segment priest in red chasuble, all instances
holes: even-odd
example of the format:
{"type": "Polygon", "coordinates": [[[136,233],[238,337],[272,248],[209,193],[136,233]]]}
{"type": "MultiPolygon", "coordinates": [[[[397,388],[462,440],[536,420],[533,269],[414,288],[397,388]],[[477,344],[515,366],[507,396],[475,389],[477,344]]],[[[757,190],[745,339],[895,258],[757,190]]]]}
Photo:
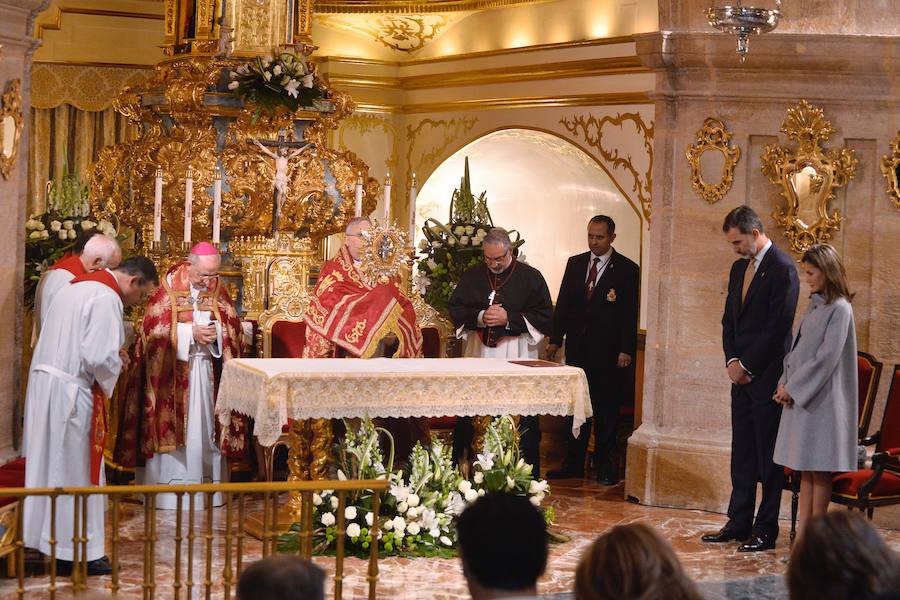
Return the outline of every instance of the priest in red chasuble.
{"type": "Polygon", "coordinates": [[[346,356],[366,358],[377,356],[395,356],[399,358],[422,357],[422,338],[412,303],[399,290],[399,277],[387,283],[370,286],[364,283],[360,268],[365,241],[364,234],[372,225],[366,217],[355,217],[346,227],[344,244],[336,257],[326,262],[321,271],[307,315],[307,337],[304,356],[317,358],[346,356]]]}
{"type": "MultiPolygon", "coordinates": [[[[214,245],[203,242],[194,246],[187,260],[171,268],[157,293],[149,300],[134,351],[134,364],[126,391],[120,428],[114,454],[117,464],[128,467],[136,466],[136,481],[140,484],[189,484],[228,481],[224,457],[243,455],[246,450],[247,420],[233,413],[228,428],[220,428],[213,412],[222,362],[241,355],[241,325],[232,300],[218,276],[221,258],[214,245]]],[[[178,506],[174,494],[157,495],[157,508],[174,509],[178,506]]],[[[203,509],[204,496],[198,495],[194,507],[203,509]]],[[[215,506],[223,504],[219,493],[212,499],[215,506]]]]}
{"type": "MultiPolygon", "coordinates": [[[[354,217],[348,224],[345,231],[345,242],[336,257],[326,262],[320,273],[312,300],[307,312],[307,330],[304,356],[312,358],[344,357],[353,358],[393,357],[400,358],[421,358],[423,345],[422,337],[411,301],[401,293],[399,276],[386,283],[371,286],[366,284],[361,272],[361,260],[366,242],[364,233],[370,229],[372,223],[366,217],[354,217]]],[[[405,461],[416,441],[429,442],[427,423],[424,419],[380,419],[391,432],[395,442],[395,456],[400,461],[405,461]]]]}

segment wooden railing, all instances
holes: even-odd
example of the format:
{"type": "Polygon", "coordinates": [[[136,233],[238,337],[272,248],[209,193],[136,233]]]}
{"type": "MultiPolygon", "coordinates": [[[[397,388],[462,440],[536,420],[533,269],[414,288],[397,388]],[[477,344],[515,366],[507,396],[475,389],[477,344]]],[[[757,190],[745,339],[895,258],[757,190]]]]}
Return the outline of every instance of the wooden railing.
{"type": "MultiPolygon", "coordinates": [[[[73,552],[71,588],[76,593],[87,589],[87,549],[88,497],[99,494],[107,497],[109,509],[106,546],[112,569],[108,588],[114,596],[122,590],[120,519],[124,501],[133,496],[143,496],[143,553],[142,598],[151,600],[161,588],[171,586],[175,599],[190,598],[195,594],[195,547],[200,545],[204,554],[202,581],[196,584],[202,587],[203,597],[209,598],[221,588],[222,598],[232,599],[242,569],[248,558],[246,544],[250,536],[243,528],[248,515],[248,501],[262,504],[261,559],[277,551],[278,530],[279,496],[288,492],[294,499],[291,504],[300,506],[300,513],[294,516],[299,528],[299,556],[310,560],[313,550],[313,494],[326,489],[334,490],[339,502],[336,514],[336,554],[333,581],[335,599],[341,599],[344,574],[345,507],[348,493],[360,490],[384,491],[389,484],[382,480],[317,481],[180,485],[152,485],[52,488],[0,488],[0,497],[17,497],[15,535],[2,535],[4,542],[15,546],[7,560],[14,560],[18,598],[26,595],[25,550],[22,538],[23,517],[22,502],[25,497],[48,497],[51,517],[49,544],[49,584],[42,591],[55,599],[60,579],[56,571],[58,499],[72,497],[73,552]],[[175,513],[174,536],[160,540],[157,528],[156,494],[175,494],[177,506],[175,513]],[[157,582],[157,549],[168,542],[175,546],[172,582],[157,582]],[[224,514],[223,557],[220,585],[215,585],[213,565],[215,533],[214,514],[224,514]],[[210,509],[216,493],[224,496],[224,507],[210,509]],[[204,496],[206,511],[194,510],[198,493],[204,496]],[[202,523],[197,523],[197,512],[203,512],[202,523]]],[[[374,600],[378,575],[378,543],[373,543],[369,554],[367,574],[368,597],[374,600]]],[[[372,513],[378,515],[380,494],[374,493],[372,513]]],[[[373,519],[372,531],[373,539],[378,539],[378,519],[373,519]]]]}

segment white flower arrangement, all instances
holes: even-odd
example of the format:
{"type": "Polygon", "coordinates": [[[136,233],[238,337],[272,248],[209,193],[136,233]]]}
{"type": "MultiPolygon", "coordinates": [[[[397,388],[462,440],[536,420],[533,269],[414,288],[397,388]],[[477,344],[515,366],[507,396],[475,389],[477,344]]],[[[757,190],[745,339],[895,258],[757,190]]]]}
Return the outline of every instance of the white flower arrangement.
{"type": "Polygon", "coordinates": [[[305,55],[288,52],[279,52],[263,59],[259,57],[231,71],[228,89],[246,102],[255,106],[258,111],[275,112],[280,106],[294,112],[302,107],[312,105],[313,101],[323,97],[323,88],[316,86],[315,71],[305,55]]]}
{"type": "MultiPolygon", "coordinates": [[[[43,272],[70,251],[79,233],[88,229],[95,228],[102,233],[123,242],[127,236],[120,234],[114,224],[107,220],[95,220],[86,215],[87,210],[79,204],[78,210],[85,213],[66,213],[54,209],[42,214],[31,215],[25,222],[25,272],[24,299],[26,307],[32,308],[37,285],[43,272]]],[[[55,189],[59,191],[78,183],[77,178],[71,179],[66,185],[59,184],[55,189]]]]}
{"type": "MultiPolygon", "coordinates": [[[[451,461],[451,449],[434,437],[430,449],[417,444],[409,457],[408,470],[392,472],[392,450],[385,462],[378,444],[379,434],[390,435],[385,431],[375,427],[370,419],[363,419],[357,428],[349,427],[343,444],[339,449],[337,477],[351,479],[388,478],[389,488],[381,495],[378,538],[373,540],[372,530],[374,518],[371,492],[349,492],[343,509],[345,545],[349,552],[362,556],[367,554],[374,542],[388,555],[415,556],[450,556],[455,546],[455,521],[467,506],[488,492],[501,491],[525,496],[539,508],[549,491],[547,481],[531,479],[532,467],[519,457],[517,430],[511,417],[493,419],[486,430],[484,447],[476,462],[472,480],[464,479],[451,461]]],[[[314,531],[315,551],[327,552],[333,549],[338,536],[337,517],[341,502],[332,489],[312,495],[315,522],[322,525],[314,531]]],[[[296,552],[299,537],[299,526],[295,524],[290,532],[280,537],[282,552],[296,552]]],[[[553,508],[544,508],[545,519],[552,522],[553,508]]]]}

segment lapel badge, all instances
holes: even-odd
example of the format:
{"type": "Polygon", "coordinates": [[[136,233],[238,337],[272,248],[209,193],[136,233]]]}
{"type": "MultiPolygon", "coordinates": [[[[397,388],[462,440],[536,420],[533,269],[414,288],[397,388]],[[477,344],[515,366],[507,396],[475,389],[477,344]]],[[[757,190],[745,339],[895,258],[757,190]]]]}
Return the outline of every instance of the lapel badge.
{"type": "Polygon", "coordinates": [[[610,288],[606,298],[608,302],[615,302],[617,298],[615,289],[614,288],[610,288]]]}

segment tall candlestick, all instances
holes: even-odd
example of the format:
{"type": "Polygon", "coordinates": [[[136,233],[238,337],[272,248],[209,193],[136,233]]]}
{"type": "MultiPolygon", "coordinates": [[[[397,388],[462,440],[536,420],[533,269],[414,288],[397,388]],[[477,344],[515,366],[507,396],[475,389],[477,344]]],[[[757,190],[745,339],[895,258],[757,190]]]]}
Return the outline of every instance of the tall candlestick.
{"type": "Polygon", "coordinates": [[[384,225],[387,226],[390,220],[391,204],[391,177],[390,173],[387,173],[384,186],[384,225]]]}
{"type": "Polygon", "coordinates": [[[193,186],[193,171],[192,166],[189,166],[187,172],[185,183],[185,195],[184,218],[184,230],[183,239],[186,244],[191,242],[192,208],[193,186]]]}
{"type": "Polygon", "coordinates": [[[220,243],[220,226],[222,187],[222,173],[220,168],[216,168],[216,177],[213,184],[213,204],[212,243],[216,245],[220,243]]]}
{"type": "Polygon", "coordinates": [[[358,217],[362,216],[363,185],[363,179],[359,171],[355,187],[355,216],[358,217]]]}
{"type": "Polygon", "coordinates": [[[163,179],[163,173],[161,167],[158,165],[155,175],[154,202],[153,240],[153,242],[161,242],[161,219],[162,201],[163,179]]]}
{"type": "Polygon", "coordinates": [[[417,188],[417,183],[416,174],[413,172],[411,185],[409,193],[409,243],[414,246],[416,229],[416,210],[417,188]]]}

